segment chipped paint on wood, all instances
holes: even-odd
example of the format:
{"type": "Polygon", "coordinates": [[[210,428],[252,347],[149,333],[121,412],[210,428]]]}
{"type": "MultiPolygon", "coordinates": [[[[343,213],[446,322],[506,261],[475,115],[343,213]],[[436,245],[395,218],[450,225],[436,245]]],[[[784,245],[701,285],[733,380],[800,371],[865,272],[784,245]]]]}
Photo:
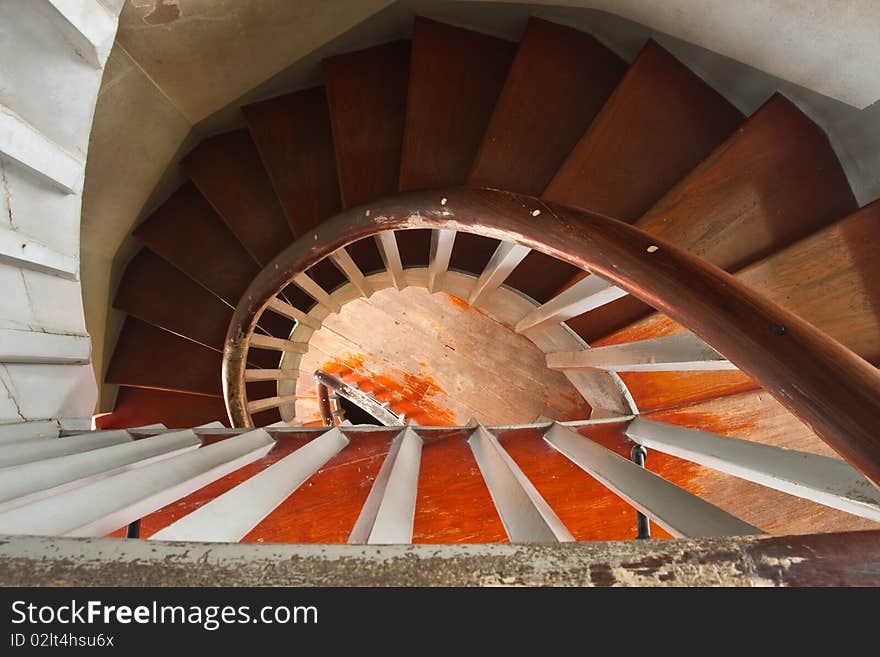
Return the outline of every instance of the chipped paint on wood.
{"type": "Polygon", "coordinates": [[[15,586],[399,586],[880,586],[880,531],[807,535],[803,536],[726,538],[687,540],[574,543],[551,545],[490,544],[482,545],[415,545],[401,546],[210,544],[29,537],[0,537],[0,585],[15,586]]]}

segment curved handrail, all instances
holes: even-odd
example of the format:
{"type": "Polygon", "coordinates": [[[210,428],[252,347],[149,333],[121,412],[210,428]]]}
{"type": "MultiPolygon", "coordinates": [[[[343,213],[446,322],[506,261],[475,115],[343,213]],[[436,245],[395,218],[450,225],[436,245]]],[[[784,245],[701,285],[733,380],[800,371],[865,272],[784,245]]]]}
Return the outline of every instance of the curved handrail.
{"type": "Polygon", "coordinates": [[[251,426],[244,390],[247,345],[258,318],[270,301],[297,275],[345,245],[386,231],[422,228],[447,229],[516,242],[593,273],[614,284],[688,328],[761,385],[845,459],[880,487],[880,374],[876,368],[814,326],[751,289],[726,272],[677,247],[613,218],[551,203],[532,197],[490,189],[453,188],[399,194],[345,211],[321,225],[289,246],[261,271],[244,294],[232,318],[226,340],[223,363],[223,385],[229,417],[236,425],[251,426]]]}

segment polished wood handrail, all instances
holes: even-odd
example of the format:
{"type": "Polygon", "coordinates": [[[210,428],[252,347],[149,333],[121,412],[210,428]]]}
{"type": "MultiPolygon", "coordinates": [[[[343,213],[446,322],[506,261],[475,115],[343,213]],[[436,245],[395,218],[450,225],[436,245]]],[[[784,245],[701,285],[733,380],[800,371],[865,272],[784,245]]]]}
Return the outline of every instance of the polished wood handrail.
{"type": "Polygon", "coordinates": [[[512,193],[486,189],[454,188],[399,194],[343,212],[293,243],[262,270],[243,296],[231,320],[224,351],[223,384],[229,417],[236,426],[251,426],[244,385],[248,341],[264,308],[292,279],[339,248],[385,231],[422,228],[447,229],[516,242],[598,275],[687,327],[766,389],[838,453],[880,487],[880,375],[878,369],[795,314],[789,312],[714,265],[619,220],[512,193]]]}

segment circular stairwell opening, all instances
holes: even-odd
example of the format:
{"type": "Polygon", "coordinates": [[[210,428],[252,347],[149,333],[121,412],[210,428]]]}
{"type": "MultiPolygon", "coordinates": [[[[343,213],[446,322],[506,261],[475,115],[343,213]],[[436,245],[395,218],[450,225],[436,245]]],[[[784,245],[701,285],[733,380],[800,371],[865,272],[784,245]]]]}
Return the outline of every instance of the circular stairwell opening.
{"type": "Polygon", "coordinates": [[[331,314],[311,337],[308,350],[299,363],[300,376],[297,385],[296,419],[306,424],[319,423],[321,417],[312,372],[323,370],[391,405],[390,410],[419,425],[439,426],[466,425],[473,420],[490,426],[541,421],[589,418],[590,407],[563,374],[546,368],[546,355],[525,337],[516,334],[512,327],[503,325],[460,298],[444,292],[432,294],[420,286],[401,289],[389,288],[375,292],[370,298],[358,298],[344,305],[340,313],[331,314]]]}

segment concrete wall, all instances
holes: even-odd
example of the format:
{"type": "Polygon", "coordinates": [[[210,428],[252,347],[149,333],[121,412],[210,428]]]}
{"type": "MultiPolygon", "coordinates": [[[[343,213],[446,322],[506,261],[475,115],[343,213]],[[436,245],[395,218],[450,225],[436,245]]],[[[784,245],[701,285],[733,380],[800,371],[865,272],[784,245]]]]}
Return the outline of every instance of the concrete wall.
{"type": "Polygon", "coordinates": [[[0,62],[0,291],[0,423],[91,416],[97,393],[81,299],[80,270],[80,210],[89,134],[104,65],[113,42],[120,6],[113,0],[4,0],[0,5],[0,38],[5,50],[0,62]]]}

